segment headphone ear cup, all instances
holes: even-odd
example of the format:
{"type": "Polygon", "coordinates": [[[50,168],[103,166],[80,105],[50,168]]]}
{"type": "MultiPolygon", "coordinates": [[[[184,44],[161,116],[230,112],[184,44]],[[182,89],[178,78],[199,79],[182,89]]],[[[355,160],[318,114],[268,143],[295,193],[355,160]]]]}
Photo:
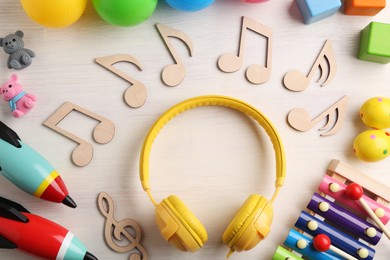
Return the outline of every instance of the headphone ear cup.
{"type": "Polygon", "coordinates": [[[160,203],[156,208],[156,221],[161,233],[165,240],[170,242],[176,246],[179,250],[193,252],[201,248],[207,240],[208,238],[207,232],[202,224],[177,196],[171,195],[160,203]]]}
{"type": "Polygon", "coordinates": [[[248,250],[252,248],[268,235],[273,217],[273,208],[271,203],[264,197],[256,194],[251,194],[241,207],[225,231],[222,237],[223,242],[232,250],[240,252],[248,250]]]}

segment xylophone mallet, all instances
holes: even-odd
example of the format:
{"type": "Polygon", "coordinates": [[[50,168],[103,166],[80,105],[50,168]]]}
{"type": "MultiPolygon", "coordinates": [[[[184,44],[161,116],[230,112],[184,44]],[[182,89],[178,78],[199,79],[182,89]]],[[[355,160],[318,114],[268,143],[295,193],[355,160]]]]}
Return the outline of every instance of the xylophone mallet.
{"type": "Polygon", "coordinates": [[[331,241],[329,237],[327,235],[323,234],[317,234],[313,239],[313,245],[316,250],[320,252],[324,252],[328,250],[330,250],[336,253],[346,259],[351,260],[358,260],[358,259],[341,250],[338,248],[331,245],[331,241]]]}
{"type": "Polygon", "coordinates": [[[350,198],[350,199],[359,201],[359,202],[367,213],[374,221],[379,227],[387,237],[389,240],[390,238],[390,233],[389,231],[374,212],[368,205],[366,201],[364,200],[363,195],[364,194],[363,189],[359,184],[355,183],[351,183],[346,187],[345,191],[345,195],[350,198]]]}

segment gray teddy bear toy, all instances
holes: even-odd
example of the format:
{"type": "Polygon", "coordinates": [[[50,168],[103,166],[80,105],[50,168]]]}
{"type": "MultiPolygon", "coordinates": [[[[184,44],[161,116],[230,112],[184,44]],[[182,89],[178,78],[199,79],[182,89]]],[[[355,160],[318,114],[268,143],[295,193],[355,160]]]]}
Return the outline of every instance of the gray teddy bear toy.
{"type": "Polygon", "coordinates": [[[22,39],[24,35],[23,31],[18,30],[13,34],[8,35],[4,38],[0,38],[0,47],[2,47],[6,53],[10,55],[7,64],[9,69],[20,70],[29,66],[32,62],[32,58],[36,57],[33,51],[24,48],[24,42],[22,39]]]}

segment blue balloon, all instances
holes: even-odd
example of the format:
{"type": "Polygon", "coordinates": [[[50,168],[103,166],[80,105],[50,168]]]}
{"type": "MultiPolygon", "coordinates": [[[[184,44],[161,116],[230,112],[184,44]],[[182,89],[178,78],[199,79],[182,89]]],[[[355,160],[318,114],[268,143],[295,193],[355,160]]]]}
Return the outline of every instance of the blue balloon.
{"type": "Polygon", "coordinates": [[[192,12],[193,11],[197,11],[205,8],[212,4],[215,1],[213,0],[165,0],[169,5],[176,9],[183,11],[188,11],[192,12]]]}

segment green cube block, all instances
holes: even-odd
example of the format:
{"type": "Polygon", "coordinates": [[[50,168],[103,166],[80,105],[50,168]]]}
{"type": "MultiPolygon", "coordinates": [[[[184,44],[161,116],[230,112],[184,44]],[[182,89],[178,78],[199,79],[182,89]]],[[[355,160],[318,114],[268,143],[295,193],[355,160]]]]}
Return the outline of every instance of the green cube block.
{"type": "Polygon", "coordinates": [[[363,29],[361,33],[360,46],[358,58],[363,60],[380,63],[390,63],[390,24],[375,22],[371,22],[367,27],[363,29]]]}

